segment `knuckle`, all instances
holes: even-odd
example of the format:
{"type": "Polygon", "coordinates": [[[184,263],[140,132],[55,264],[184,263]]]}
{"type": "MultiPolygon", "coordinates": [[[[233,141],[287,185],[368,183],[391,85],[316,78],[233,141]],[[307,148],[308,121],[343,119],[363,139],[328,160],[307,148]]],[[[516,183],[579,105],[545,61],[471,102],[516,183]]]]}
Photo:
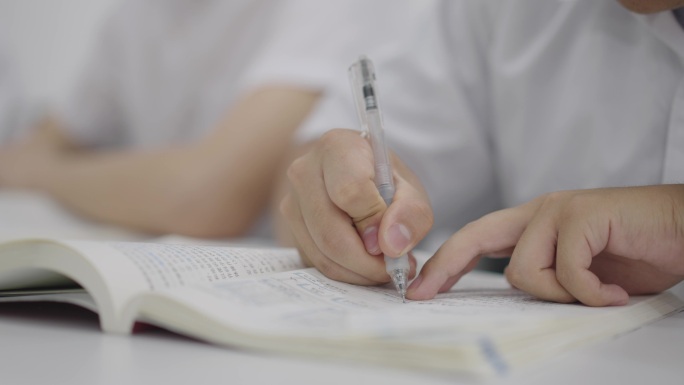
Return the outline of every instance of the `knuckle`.
{"type": "Polygon", "coordinates": [[[340,129],[333,129],[328,131],[321,135],[317,146],[322,152],[326,152],[333,149],[338,147],[340,143],[340,139],[346,130],[340,129]]]}
{"type": "Polygon", "coordinates": [[[566,204],[564,208],[564,214],[568,215],[568,216],[580,213],[584,213],[587,209],[591,209],[593,205],[593,199],[590,195],[584,194],[575,194],[568,198],[566,204]]]}
{"type": "Polygon", "coordinates": [[[361,218],[367,218],[384,211],[386,207],[384,201],[381,200],[377,194],[373,195],[368,195],[362,188],[361,184],[357,182],[352,182],[348,183],[340,183],[335,190],[331,192],[331,200],[340,208],[346,211],[355,211],[351,213],[356,219],[361,218]]]}
{"type": "Polygon", "coordinates": [[[524,281],[525,274],[520,268],[514,265],[510,264],[505,270],[505,276],[509,283],[515,287],[521,289],[525,288],[525,279],[524,281]]]}
{"type": "Polygon", "coordinates": [[[541,198],[544,206],[551,206],[556,205],[565,200],[567,192],[563,191],[554,191],[556,192],[552,192],[542,195],[542,197],[541,198]]]}
{"type": "Polygon", "coordinates": [[[557,191],[555,192],[547,193],[540,198],[545,206],[558,206],[570,209],[579,209],[590,206],[594,200],[594,196],[590,192],[584,191],[557,191]]]}
{"type": "Polygon", "coordinates": [[[304,156],[295,159],[290,165],[287,170],[286,174],[288,179],[293,185],[297,185],[306,179],[307,171],[307,161],[304,156]]]}
{"type": "Polygon", "coordinates": [[[543,202],[540,209],[548,213],[554,212],[561,218],[567,219],[592,213],[588,210],[594,210],[599,208],[595,204],[593,195],[589,193],[572,191],[561,191],[549,193],[543,196],[543,202]]]}
{"type": "Polygon", "coordinates": [[[336,186],[335,190],[331,192],[332,198],[339,206],[344,207],[360,202],[367,198],[363,192],[361,187],[359,183],[349,180],[343,182],[336,186]]]}

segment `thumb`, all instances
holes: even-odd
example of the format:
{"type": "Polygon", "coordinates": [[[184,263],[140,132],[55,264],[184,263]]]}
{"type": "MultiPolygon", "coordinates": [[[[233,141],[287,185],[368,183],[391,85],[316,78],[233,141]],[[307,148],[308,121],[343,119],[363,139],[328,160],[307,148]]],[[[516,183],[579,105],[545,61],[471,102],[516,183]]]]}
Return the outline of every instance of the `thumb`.
{"type": "Polygon", "coordinates": [[[418,180],[413,173],[399,162],[395,161],[396,172],[395,177],[396,190],[394,199],[382,218],[379,241],[382,251],[387,255],[395,257],[405,254],[416,246],[426,235],[432,227],[434,220],[433,212],[427,194],[418,180]]]}
{"type": "Polygon", "coordinates": [[[322,165],[323,177],[328,195],[335,206],[348,215],[363,241],[366,250],[369,254],[377,255],[381,253],[378,237],[380,223],[387,206],[377,189],[374,182],[375,173],[372,150],[368,141],[361,137],[357,131],[351,130],[335,130],[335,136],[327,135],[322,139],[332,143],[321,147],[325,154],[322,158],[322,165]]]}

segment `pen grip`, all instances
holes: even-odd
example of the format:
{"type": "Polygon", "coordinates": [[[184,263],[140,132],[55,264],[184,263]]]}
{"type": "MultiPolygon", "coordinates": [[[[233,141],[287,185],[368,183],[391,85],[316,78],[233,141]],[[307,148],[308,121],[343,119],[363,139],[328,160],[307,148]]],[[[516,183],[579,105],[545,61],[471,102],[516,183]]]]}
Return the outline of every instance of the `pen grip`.
{"type": "Polygon", "coordinates": [[[401,257],[395,258],[385,256],[384,259],[386,267],[386,271],[391,275],[396,270],[405,270],[407,274],[410,269],[409,261],[407,253],[400,256],[401,257]]]}

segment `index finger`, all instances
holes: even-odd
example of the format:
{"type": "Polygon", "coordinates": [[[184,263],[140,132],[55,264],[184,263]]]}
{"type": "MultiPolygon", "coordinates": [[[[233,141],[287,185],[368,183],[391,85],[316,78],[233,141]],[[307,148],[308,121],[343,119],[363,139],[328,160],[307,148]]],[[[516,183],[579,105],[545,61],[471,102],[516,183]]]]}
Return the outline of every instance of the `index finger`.
{"type": "Polygon", "coordinates": [[[416,281],[410,285],[407,296],[412,299],[431,299],[441,290],[446,289],[445,284],[449,283],[453,285],[471,266],[472,261],[483,255],[496,254],[500,251],[509,249],[516,244],[536,210],[536,201],[527,204],[508,209],[501,210],[487,215],[476,221],[470,223],[452,236],[425,265],[416,281]]]}
{"type": "Polygon", "coordinates": [[[361,234],[369,224],[377,224],[387,208],[374,183],[375,174],[372,150],[368,141],[361,137],[357,131],[349,130],[336,130],[334,135],[324,135],[321,140],[321,145],[318,150],[324,153],[321,164],[325,186],[331,201],[339,208],[349,215],[361,234]]]}

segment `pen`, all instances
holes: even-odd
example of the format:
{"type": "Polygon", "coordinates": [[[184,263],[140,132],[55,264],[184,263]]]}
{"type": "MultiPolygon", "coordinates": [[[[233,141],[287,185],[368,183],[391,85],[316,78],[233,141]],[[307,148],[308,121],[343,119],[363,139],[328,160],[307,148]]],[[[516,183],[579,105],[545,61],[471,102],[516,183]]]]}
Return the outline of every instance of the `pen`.
{"type": "MultiPolygon", "coordinates": [[[[375,73],[373,64],[367,57],[361,56],[349,69],[349,77],[358,115],[363,128],[370,141],[373,152],[375,173],[375,184],[380,194],[388,207],[391,203],[395,192],[392,170],[385,141],[384,129],[381,114],[379,109],[377,91],[375,83],[375,73]]],[[[397,291],[405,302],[407,284],[410,267],[407,253],[397,258],[393,258],[386,255],[384,257],[387,272],[390,276],[397,291]]]]}

